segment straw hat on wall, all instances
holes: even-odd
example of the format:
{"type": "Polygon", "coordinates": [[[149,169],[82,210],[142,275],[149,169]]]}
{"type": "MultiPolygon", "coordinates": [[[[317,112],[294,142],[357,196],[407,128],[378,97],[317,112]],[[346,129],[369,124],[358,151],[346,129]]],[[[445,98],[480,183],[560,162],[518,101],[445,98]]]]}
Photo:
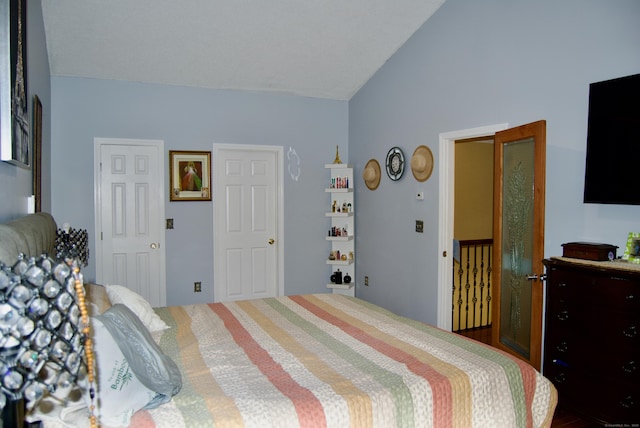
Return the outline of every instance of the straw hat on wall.
{"type": "Polygon", "coordinates": [[[426,181],[430,176],[432,172],[433,168],[433,156],[431,151],[426,145],[422,145],[417,147],[412,156],[410,163],[412,172],[416,180],[422,182],[426,181]]]}
{"type": "Polygon", "coordinates": [[[381,170],[378,161],[374,159],[370,159],[367,163],[363,171],[363,178],[366,186],[371,190],[375,190],[379,186],[381,174],[381,170]]]}

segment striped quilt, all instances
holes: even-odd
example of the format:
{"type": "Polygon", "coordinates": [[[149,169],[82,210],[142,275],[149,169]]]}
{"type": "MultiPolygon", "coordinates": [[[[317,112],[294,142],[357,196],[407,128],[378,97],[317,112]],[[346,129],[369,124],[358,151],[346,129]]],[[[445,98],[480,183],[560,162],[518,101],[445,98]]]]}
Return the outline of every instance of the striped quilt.
{"type": "Polygon", "coordinates": [[[135,427],[331,427],[525,427],[549,426],[556,403],[556,392],[552,384],[530,366],[488,346],[394,314],[359,299],[333,294],[318,294],[233,302],[159,308],[155,310],[170,327],[157,338],[161,347],[180,367],[183,377],[183,389],[169,402],[154,410],[136,412],[130,424],[135,427]]]}

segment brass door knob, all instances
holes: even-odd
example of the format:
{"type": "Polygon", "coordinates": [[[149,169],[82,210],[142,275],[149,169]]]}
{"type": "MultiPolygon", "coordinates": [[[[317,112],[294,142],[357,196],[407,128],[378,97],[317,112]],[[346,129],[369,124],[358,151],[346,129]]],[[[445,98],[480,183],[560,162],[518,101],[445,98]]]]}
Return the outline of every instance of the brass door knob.
{"type": "Polygon", "coordinates": [[[269,246],[270,245],[273,245],[275,242],[276,241],[272,238],[271,237],[268,241],[269,246]]]}

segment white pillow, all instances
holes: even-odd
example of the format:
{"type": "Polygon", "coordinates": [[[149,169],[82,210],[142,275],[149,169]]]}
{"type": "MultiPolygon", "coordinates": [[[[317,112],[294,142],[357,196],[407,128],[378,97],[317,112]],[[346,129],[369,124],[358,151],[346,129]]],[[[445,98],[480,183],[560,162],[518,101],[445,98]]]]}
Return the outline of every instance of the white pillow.
{"type": "MultiPolygon", "coordinates": [[[[91,322],[93,327],[94,353],[96,360],[97,376],[96,411],[98,419],[102,425],[111,426],[128,426],[131,418],[135,412],[146,406],[157,394],[143,385],[135,375],[128,362],[108,330],[100,320],[92,318],[91,322]]],[[[86,399],[89,405],[88,393],[86,399]]]]}
{"type": "Polygon", "coordinates": [[[151,306],[143,297],[131,290],[123,286],[117,285],[106,285],[105,288],[111,304],[123,304],[129,308],[133,313],[134,312],[151,333],[170,328],[153,310],[151,306]]]}

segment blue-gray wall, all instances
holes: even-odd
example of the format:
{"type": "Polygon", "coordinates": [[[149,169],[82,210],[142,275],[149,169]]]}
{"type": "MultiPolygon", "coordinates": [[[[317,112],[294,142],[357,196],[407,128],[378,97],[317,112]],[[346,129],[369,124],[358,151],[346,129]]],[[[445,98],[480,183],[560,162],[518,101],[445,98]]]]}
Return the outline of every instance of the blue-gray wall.
{"type": "Polygon", "coordinates": [[[356,183],[358,278],[358,296],[408,316],[432,323],[437,323],[438,213],[439,184],[438,179],[438,138],[441,133],[503,123],[515,126],[542,119],[547,121],[545,256],[561,255],[561,243],[584,240],[619,245],[622,253],[628,232],[640,230],[640,206],[586,205],[582,203],[589,83],[640,72],[640,3],[636,0],[566,0],[560,1],[448,0],[349,102],[349,158],[359,172],[371,157],[382,163],[389,148],[398,144],[409,158],[417,145],[425,144],[432,149],[436,166],[428,182],[419,184],[409,172],[398,182],[391,182],[384,174],[379,189],[368,191],[360,179],[356,183]],[[415,234],[414,219],[424,219],[424,234],[415,234]],[[415,193],[419,189],[425,191],[425,201],[416,201],[415,193]],[[359,286],[365,274],[369,276],[370,287],[359,286]]]}
{"type": "MultiPolygon", "coordinates": [[[[324,239],[327,227],[324,215],[328,204],[324,190],[328,177],[323,165],[333,161],[336,145],[342,146],[343,154],[347,159],[348,117],[348,102],[255,92],[226,91],[92,79],[53,77],[52,82],[53,111],[52,198],[52,212],[58,223],[69,222],[73,227],[86,228],[92,240],[91,247],[95,255],[93,150],[95,137],[164,140],[166,154],[165,165],[168,190],[168,150],[212,150],[214,143],[266,145],[276,145],[285,147],[285,168],[288,148],[293,147],[301,159],[301,176],[294,182],[286,172],[284,178],[285,293],[290,294],[326,291],[328,271],[324,261],[328,252],[328,245],[324,239]]],[[[174,219],[175,229],[166,231],[167,289],[167,304],[174,305],[213,301],[213,206],[214,202],[169,202],[167,194],[165,217],[174,219]],[[203,293],[193,293],[193,281],[202,281],[203,293]]],[[[88,279],[95,278],[95,262],[91,260],[84,272],[88,279]]]]}
{"type": "MultiPolygon", "coordinates": [[[[29,0],[27,4],[27,85],[29,104],[29,112],[32,113],[32,100],[34,95],[38,96],[43,106],[42,165],[42,211],[49,211],[51,202],[49,185],[50,177],[50,123],[51,103],[50,76],[41,4],[39,0],[29,0]]],[[[5,162],[0,162],[0,222],[10,220],[25,215],[27,211],[27,199],[32,193],[32,170],[18,167],[5,162]]]]}

